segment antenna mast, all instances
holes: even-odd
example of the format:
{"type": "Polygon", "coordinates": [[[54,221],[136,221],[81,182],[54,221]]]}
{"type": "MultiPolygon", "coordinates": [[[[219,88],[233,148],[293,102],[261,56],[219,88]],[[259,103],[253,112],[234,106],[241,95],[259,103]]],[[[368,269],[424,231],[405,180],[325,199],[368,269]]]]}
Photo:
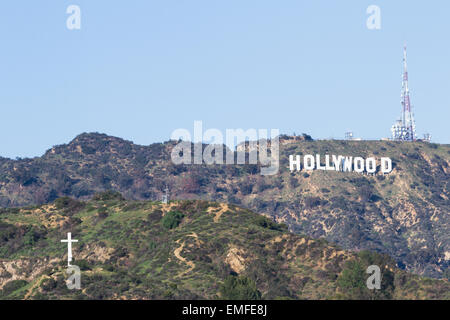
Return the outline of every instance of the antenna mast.
{"type": "Polygon", "coordinates": [[[405,43],[403,57],[403,78],[402,83],[401,102],[402,108],[401,119],[396,122],[393,126],[391,130],[392,130],[393,139],[399,141],[416,141],[416,130],[414,117],[411,108],[411,103],[409,87],[409,80],[407,62],[407,48],[405,43]]]}

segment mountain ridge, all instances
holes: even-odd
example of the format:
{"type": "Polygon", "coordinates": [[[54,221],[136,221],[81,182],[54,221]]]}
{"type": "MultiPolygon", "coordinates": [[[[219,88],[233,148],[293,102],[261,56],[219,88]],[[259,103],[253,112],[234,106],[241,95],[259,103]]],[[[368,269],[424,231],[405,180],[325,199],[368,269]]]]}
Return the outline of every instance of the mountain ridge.
{"type": "Polygon", "coordinates": [[[288,225],[291,231],[307,234],[315,238],[324,237],[348,249],[357,250],[366,249],[391,254],[403,269],[439,278],[448,270],[450,256],[449,203],[450,146],[424,143],[401,143],[389,141],[298,141],[280,146],[280,171],[276,176],[260,177],[258,165],[174,165],[170,160],[170,152],[176,142],[172,141],[145,146],[135,145],[131,141],[96,133],[78,135],[68,144],[60,145],[48,150],[42,157],[18,160],[0,160],[0,206],[10,207],[53,202],[57,197],[68,196],[84,200],[91,198],[95,193],[107,190],[120,191],[127,199],[146,200],[160,200],[167,185],[173,199],[200,199],[227,202],[251,209],[288,225]],[[393,159],[394,171],[389,175],[368,176],[352,173],[313,171],[315,172],[289,172],[288,156],[292,154],[318,154],[347,154],[369,157],[389,156],[393,159]]]}

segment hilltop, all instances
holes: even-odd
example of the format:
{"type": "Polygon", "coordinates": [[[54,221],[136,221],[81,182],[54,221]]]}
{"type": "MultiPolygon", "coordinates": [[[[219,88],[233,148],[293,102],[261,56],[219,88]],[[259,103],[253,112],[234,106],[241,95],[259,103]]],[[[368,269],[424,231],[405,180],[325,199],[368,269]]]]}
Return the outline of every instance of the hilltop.
{"type": "Polygon", "coordinates": [[[287,227],[248,210],[230,204],[202,201],[173,201],[166,205],[149,201],[127,201],[119,194],[110,192],[96,195],[90,202],[81,202],[68,198],[59,198],[52,204],[18,209],[3,209],[0,214],[0,299],[449,299],[450,287],[448,281],[427,279],[406,272],[395,267],[395,262],[387,256],[368,252],[352,253],[323,240],[316,240],[288,232],[287,227]],[[69,231],[78,242],[73,245],[74,264],[82,268],[81,290],[68,290],[64,282],[67,253],[66,244],[59,242],[67,236],[69,231]],[[378,264],[382,269],[382,291],[372,291],[365,287],[367,265],[378,264]]]}
{"type": "Polygon", "coordinates": [[[292,139],[280,145],[280,172],[274,176],[260,176],[258,165],[174,165],[170,159],[170,153],[176,142],[172,141],[143,146],[118,138],[96,133],[78,135],[70,144],[57,146],[47,151],[42,157],[18,160],[0,159],[0,206],[13,207],[49,203],[62,196],[68,196],[83,200],[91,198],[95,193],[107,190],[120,191],[126,199],[143,200],[159,200],[166,185],[170,188],[172,199],[199,199],[224,202],[250,209],[287,225],[292,232],[318,238],[324,238],[345,248],[357,251],[366,249],[388,254],[394,258],[400,268],[419,274],[435,277],[444,277],[448,269],[450,258],[450,203],[449,198],[450,146],[417,142],[405,143],[386,141],[313,141],[309,139],[292,139]],[[367,157],[390,157],[393,161],[393,172],[388,175],[369,176],[353,173],[315,171],[311,172],[289,172],[288,161],[290,154],[318,154],[337,154],[367,157]]]}

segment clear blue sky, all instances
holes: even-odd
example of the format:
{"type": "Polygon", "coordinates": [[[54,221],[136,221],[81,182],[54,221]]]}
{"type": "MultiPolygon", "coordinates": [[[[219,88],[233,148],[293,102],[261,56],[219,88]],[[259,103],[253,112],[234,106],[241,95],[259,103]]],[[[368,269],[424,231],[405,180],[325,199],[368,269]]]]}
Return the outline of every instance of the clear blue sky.
{"type": "Polygon", "coordinates": [[[343,137],[346,130],[353,130],[358,137],[371,139],[389,136],[392,123],[400,116],[401,63],[404,40],[408,43],[410,83],[418,133],[430,132],[435,142],[450,143],[449,123],[450,115],[450,44],[448,40],[450,27],[450,1],[382,0],[303,1],[299,0],[151,0],[112,1],[100,0],[41,0],[37,1],[5,0],[0,3],[0,106],[1,110],[0,155],[8,158],[40,156],[53,145],[68,142],[79,133],[96,131],[125,138],[143,145],[168,140],[173,130],[179,128],[193,129],[193,120],[202,120],[205,128],[268,128],[278,128],[284,133],[309,133],[315,138],[343,137]],[[72,4],[80,5],[82,13],[81,30],[70,31],[66,27],[66,8],[72,4]],[[381,6],[382,30],[367,30],[366,25],[366,8],[372,4],[381,6]]]}

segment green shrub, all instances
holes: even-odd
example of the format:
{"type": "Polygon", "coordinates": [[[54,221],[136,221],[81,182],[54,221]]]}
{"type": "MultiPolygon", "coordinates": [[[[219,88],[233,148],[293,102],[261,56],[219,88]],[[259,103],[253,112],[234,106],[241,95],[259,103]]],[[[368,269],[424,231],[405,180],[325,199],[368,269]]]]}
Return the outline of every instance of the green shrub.
{"type": "Polygon", "coordinates": [[[255,282],[247,277],[242,276],[238,276],[240,277],[229,275],[225,280],[223,284],[220,288],[221,298],[228,300],[261,300],[261,293],[257,288],[255,282]]]}
{"type": "Polygon", "coordinates": [[[345,299],[359,299],[368,300],[391,299],[395,289],[394,278],[394,274],[390,269],[394,268],[395,262],[388,256],[364,250],[358,253],[358,259],[347,262],[342,272],[337,281],[337,285],[344,294],[343,295],[345,299]],[[381,271],[381,290],[371,290],[367,288],[366,282],[370,275],[366,273],[366,268],[371,265],[376,265],[380,267],[381,271]]]}
{"type": "Polygon", "coordinates": [[[287,231],[288,227],[284,224],[279,224],[270,220],[267,218],[263,216],[260,216],[256,218],[256,221],[255,221],[258,226],[272,230],[283,231],[287,231]]]}
{"type": "Polygon", "coordinates": [[[365,269],[361,262],[356,260],[352,260],[347,262],[344,269],[339,277],[337,281],[338,286],[344,294],[346,299],[365,299],[369,298],[365,295],[365,291],[368,290],[366,286],[365,280],[365,269]]]}
{"type": "Polygon", "coordinates": [[[17,290],[27,285],[28,283],[27,281],[23,280],[12,280],[5,284],[6,285],[2,288],[4,289],[0,291],[0,297],[5,297],[17,290]]]}
{"type": "Polygon", "coordinates": [[[56,199],[54,202],[56,209],[62,211],[62,214],[73,214],[79,211],[85,207],[85,205],[83,202],[73,199],[69,197],[63,197],[56,199]]]}
{"type": "Polygon", "coordinates": [[[83,259],[82,260],[78,260],[74,261],[74,265],[78,266],[79,267],[81,271],[86,271],[91,270],[91,268],[88,261],[83,259]]]}
{"type": "Polygon", "coordinates": [[[45,279],[41,284],[41,288],[45,291],[47,292],[51,291],[57,287],[57,282],[52,278],[48,278],[50,279],[45,279]]]}
{"type": "Polygon", "coordinates": [[[177,227],[181,222],[185,215],[179,212],[172,212],[172,211],[165,214],[161,221],[164,228],[165,227],[167,229],[173,229],[177,227]]]}

